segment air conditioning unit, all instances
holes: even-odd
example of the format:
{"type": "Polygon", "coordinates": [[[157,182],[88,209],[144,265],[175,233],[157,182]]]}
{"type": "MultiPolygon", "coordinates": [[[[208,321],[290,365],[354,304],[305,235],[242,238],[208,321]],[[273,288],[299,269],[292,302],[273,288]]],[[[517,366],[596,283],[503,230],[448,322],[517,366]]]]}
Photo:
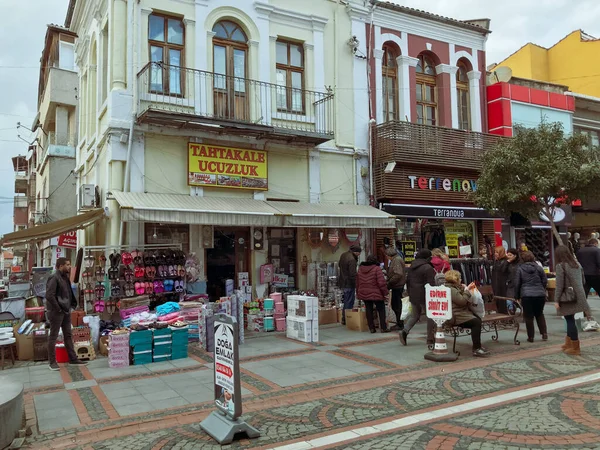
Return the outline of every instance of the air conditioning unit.
{"type": "Polygon", "coordinates": [[[96,186],[93,184],[84,184],[80,186],[78,201],[78,209],[82,210],[94,208],[96,205],[96,186]]]}

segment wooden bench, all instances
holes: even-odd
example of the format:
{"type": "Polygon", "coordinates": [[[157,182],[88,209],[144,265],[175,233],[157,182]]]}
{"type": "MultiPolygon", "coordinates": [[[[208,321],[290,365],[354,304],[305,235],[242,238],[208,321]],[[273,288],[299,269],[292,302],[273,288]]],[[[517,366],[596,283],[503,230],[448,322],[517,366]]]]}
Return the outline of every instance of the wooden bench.
{"type": "MultiPolygon", "coordinates": [[[[482,333],[493,332],[492,341],[498,341],[499,337],[498,330],[502,330],[515,329],[515,334],[513,339],[514,345],[520,345],[518,338],[518,334],[520,327],[520,317],[522,314],[522,308],[520,302],[510,298],[494,296],[489,286],[481,286],[480,291],[484,300],[485,310],[486,314],[482,320],[482,333]],[[513,302],[514,309],[509,308],[509,302],[513,302]]],[[[444,333],[449,336],[453,337],[453,352],[460,353],[456,351],[456,341],[458,337],[472,334],[470,329],[461,327],[457,325],[452,326],[448,324],[444,324],[444,333]]]]}

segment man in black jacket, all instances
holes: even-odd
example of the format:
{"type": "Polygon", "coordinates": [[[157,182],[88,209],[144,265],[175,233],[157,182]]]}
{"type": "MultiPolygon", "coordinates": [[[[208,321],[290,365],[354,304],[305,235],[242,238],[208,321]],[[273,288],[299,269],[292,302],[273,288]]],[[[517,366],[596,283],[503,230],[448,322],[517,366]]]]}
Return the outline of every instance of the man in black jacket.
{"type": "Polygon", "coordinates": [[[46,303],[47,319],[50,325],[50,331],[48,339],[48,357],[50,370],[56,371],[60,369],[56,361],[55,347],[60,328],[61,328],[70,363],[71,365],[86,365],[86,363],[78,360],[74,347],[71,328],[72,328],[70,310],[77,307],[77,302],[71,288],[69,276],[71,265],[70,261],[65,258],[58,258],[56,264],[56,271],[48,280],[46,287],[46,303]]]}
{"type": "MultiPolygon", "coordinates": [[[[408,334],[420,318],[425,309],[426,293],[425,286],[428,284],[435,287],[435,270],[431,264],[432,252],[427,249],[422,249],[417,254],[408,272],[407,281],[407,289],[412,309],[412,313],[406,324],[404,329],[400,331],[399,338],[402,345],[407,345],[406,341],[408,334]]],[[[435,325],[432,320],[427,319],[427,344],[431,346],[434,342],[435,325]]]]}
{"type": "Polygon", "coordinates": [[[363,249],[359,245],[355,244],[350,247],[349,251],[342,254],[339,261],[339,272],[338,287],[343,290],[343,300],[344,308],[342,312],[342,324],[345,325],[345,309],[354,309],[357,268],[358,259],[363,249]]]}
{"type": "Polygon", "coordinates": [[[580,264],[582,265],[585,277],[585,291],[586,297],[588,296],[591,288],[593,288],[600,296],[600,249],[598,246],[599,241],[596,239],[590,239],[585,247],[582,248],[577,251],[576,256],[580,264]]]}

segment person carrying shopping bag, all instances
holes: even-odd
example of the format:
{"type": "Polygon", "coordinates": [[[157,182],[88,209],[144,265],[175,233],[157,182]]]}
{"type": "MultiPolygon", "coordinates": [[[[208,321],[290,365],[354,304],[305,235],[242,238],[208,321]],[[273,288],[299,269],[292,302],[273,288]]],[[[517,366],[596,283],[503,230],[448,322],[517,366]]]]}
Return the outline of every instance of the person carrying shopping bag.
{"type": "Polygon", "coordinates": [[[358,299],[363,301],[365,305],[367,322],[371,333],[376,333],[374,321],[374,313],[373,308],[377,309],[379,323],[381,332],[384,333],[390,332],[387,326],[385,310],[385,302],[389,294],[384,274],[375,256],[369,255],[366,261],[360,264],[356,278],[356,290],[358,299]]]}
{"type": "Polygon", "coordinates": [[[580,342],[578,336],[578,332],[574,315],[582,311],[589,320],[591,317],[591,311],[587,299],[585,291],[585,277],[581,266],[570,251],[568,247],[564,245],[560,245],[555,249],[556,275],[555,306],[559,314],[565,318],[567,329],[567,335],[565,338],[565,343],[562,347],[564,353],[571,355],[580,355],[580,342]]]}

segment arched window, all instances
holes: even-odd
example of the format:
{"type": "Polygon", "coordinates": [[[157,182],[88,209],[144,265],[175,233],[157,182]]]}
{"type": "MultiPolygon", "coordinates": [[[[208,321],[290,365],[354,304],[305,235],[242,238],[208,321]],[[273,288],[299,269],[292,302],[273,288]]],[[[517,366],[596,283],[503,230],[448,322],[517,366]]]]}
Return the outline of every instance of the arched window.
{"type": "Polygon", "coordinates": [[[213,41],[213,63],[214,79],[213,83],[214,93],[214,113],[216,117],[236,119],[245,119],[248,114],[246,90],[247,53],[248,49],[247,43],[248,39],[242,28],[237,24],[231,21],[224,20],[215,24],[212,30],[215,34],[213,41]]]}
{"type": "Polygon", "coordinates": [[[418,62],[416,68],[416,87],[417,119],[419,124],[433,125],[437,125],[437,104],[436,81],[436,73],[434,64],[431,58],[425,54],[421,54],[418,58],[418,62]]]}
{"type": "Polygon", "coordinates": [[[398,119],[398,93],[397,64],[396,59],[398,55],[394,48],[388,45],[383,45],[382,75],[383,97],[383,121],[389,121],[398,119]]]}
{"type": "Polygon", "coordinates": [[[457,97],[458,119],[458,126],[460,129],[467,130],[471,130],[470,121],[470,109],[469,86],[469,82],[467,74],[469,70],[463,61],[459,61],[456,75],[457,97]]]}

